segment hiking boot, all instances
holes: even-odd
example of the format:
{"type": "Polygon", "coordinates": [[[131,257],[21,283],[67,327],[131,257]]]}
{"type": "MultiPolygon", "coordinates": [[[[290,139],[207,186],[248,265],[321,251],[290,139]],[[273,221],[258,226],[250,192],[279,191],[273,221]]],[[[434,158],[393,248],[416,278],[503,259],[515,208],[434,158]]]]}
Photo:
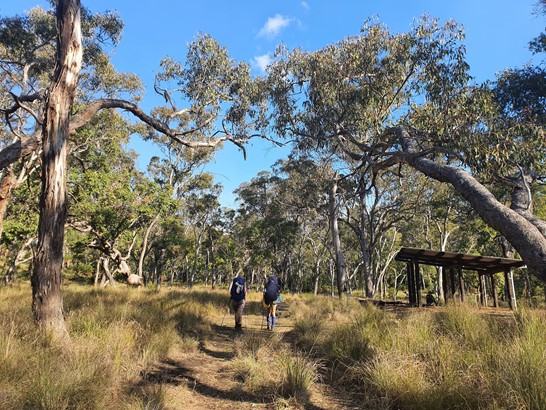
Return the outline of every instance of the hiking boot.
{"type": "Polygon", "coordinates": [[[274,330],[276,325],[276,317],[273,317],[272,320],[271,330],[274,330]]]}
{"type": "Polygon", "coordinates": [[[236,325],[235,323],[235,328],[236,330],[240,330],[242,329],[242,325],[238,323],[236,325]]]}

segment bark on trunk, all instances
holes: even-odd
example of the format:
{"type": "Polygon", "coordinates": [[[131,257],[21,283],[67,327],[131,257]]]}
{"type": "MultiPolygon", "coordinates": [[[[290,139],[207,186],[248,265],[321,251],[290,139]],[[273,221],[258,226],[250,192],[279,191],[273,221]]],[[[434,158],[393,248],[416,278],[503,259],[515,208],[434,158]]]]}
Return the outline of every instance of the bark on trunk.
{"type": "Polygon", "coordinates": [[[69,113],[74,97],[82,61],[82,50],[79,0],[60,0],[57,6],[57,25],[58,29],[57,58],[54,76],[46,99],[42,135],[42,182],[37,252],[35,256],[32,283],[33,296],[32,309],[36,324],[57,338],[65,337],[67,333],[64,317],[61,291],[64,235],[64,230],[67,212],[66,189],[66,169],[67,141],[69,130],[69,113]]]}
{"type": "Polygon", "coordinates": [[[313,293],[316,297],[318,293],[320,274],[320,265],[322,260],[321,258],[317,258],[315,262],[315,266],[313,280],[313,293]]]}
{"type": "Polygon", "coordinates": [[[33,256],[27,257],[27,256],[32,250],[32,244],[35,240],[34,236],[33,238],[28,239],[22,246],[19,250],[13,262],[6,273],[4,277],[4,282],[6,285],[14,283],[15,279],[15,273],[19,265],[32,259],[33,256]]]}
{"type": "Polygon", "coordinates": [[[16,182],[16,178],[11,169],[9,169],[0,182],[0,238],[3,231],[3,222],[5,218],[6,211],[10,200],[11,194],[12,189],[16,182]]]}
{"type": "Polygon", "coordinates": [[[341,247],[341,242],[338,223],[338,208],[336,204],[337,181],[334,181],[331,188],[330,193],[329,204],[330,220],[333,244],[335,256],[335,262],[337,285],[338,295],[341,299],[343,292],[346,279],[346,262],[341,247]]]}
{"type": "Polygon", "coordinates": [[[369,217],[366,211],[366,196],[363,191],[360,195],[360,215],[359,238],[362,256],[362,270],[364,278],[365,291],[366,297],[372,299],[374,296],[375,285],[372,277],[371,266],[371,259],[368,235],[367,233],[367,229],[369,225],[369,217]]]}
{"type": "Polygon", "coordinates": [[[141,253],[139,259],[138,270],[137,272],[140,277],[144,277],[143,272],[143,267],[144,259],[148,250],[148,241],[150,233],[154,226],[157,222],[159,219],[159,215],[155,216],[157,217],[154,217],[149,226],[147,227],[144,238],[141,253]]]}

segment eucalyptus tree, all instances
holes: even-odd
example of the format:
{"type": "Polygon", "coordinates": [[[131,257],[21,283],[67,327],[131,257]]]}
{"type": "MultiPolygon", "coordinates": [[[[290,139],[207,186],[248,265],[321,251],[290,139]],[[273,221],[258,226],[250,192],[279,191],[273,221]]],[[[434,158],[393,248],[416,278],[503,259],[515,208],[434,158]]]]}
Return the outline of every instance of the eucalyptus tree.
{"type": "Polygon", "coordinates": [[[302,143],[317,143],[342,153],[376,174],[397,166],[403,174],[406,165],[436,180],[450,184],[473,208],[486,223],[503,234],[519,253],[531,270],[542,280],[546,280],[546,243],[544,222],[534,215],[529,207],[512,209],[493,196],[490,184],[501,180],[488,177],[494,173],[500,176],[511,176],[524,181],[525,170],[533,171],[539,177],[525,183],[533,193],[533,182],[542,179],[545,153],[543,125],[538,118],[529,118],[529,122],[509,121],[487,86],[472,86],[465,57],[463,29],[452,21],[440,26],[437,20],[424,17],[407,33],[392,34],[380,23],[368,22],[359,34],[313,52],[280,49],[269,71],[270,98],[274,106],[272,130],[302,143]]]}
{"type": "MultiPolygon", "coordinates": [[[[181,145],[162,134],[148,135],[145,138],[151,138],[161,151],[162,155],[152,157],[148,166],[148,172],[156,183],[166,192],[171,192],[173,197],[177,199],[180,210],[184,208],[186,199],[195,199],[196,193],[188,192],[197,187],[195,181],[200,179],[203,167],[213,156],[215,150],[203,148],[198,150],[181,145]]],[[[157,251],[158,247],[154,246],[154,241],[161,241],[163,251],[159,253],[167,258],[165,238],[161,238],[161,219],[166,216],[158,212],[156,216],[149,221],[144,240],[144,244],[139,265],[139,272],[142,268],[142,260],[147,252],[147,248],[154,251],[156,261],[161,260],[157,251]],[[151,235],[153,231],[156,235],[151,235]]],[[[160,73],[156,82],[156,90],[160,90],[172,104],[169,92],[160,86],[164,83],[158,79],[162,77],[160,73]]],[[[208,224],[201,227],[205,230],[199,235],[201,244],[203,232],[212,229],[208,224]]],[[[184,213],[176,212],[180,218],[184,218],[184,213]]],[[[210,180],[210,175],[205,175],[205,179],[210,180]]],[[[195,248],[197,253],[199,253],[200,246],[195,248]]],[[[158,114],[166,110],[158,109],[158,114]]],[[[171,264],[177,262],[171,261],[171,264]]]]}
{"type": "Polygon", "coordinates": [[[261,118],[262,100],[255,80],[251,78],[248,65],[235,63],[219,45],[209,37],[201,36],[190,45],[185,65],[170,61],[163,65],[168,67],[167,77],[176,83],[187,109],[180,109],[172,94],[162,93],[169,96],[165,109],[148,114],[141,109],[134,100],[123,99],[126,89],[113,79],[134,87],[134,77],[116,73],[103,49],[106,40],[118,41],[122,26],[121,21],[115,14],[92,15],[82,8],[79,0],[60,0],[55,3],[55,14],[40,13],[43,18],[35,22],[22,17],[3,20],[0,27],[1,61],[5,79],[18,79],[17,82],[4,81],[7,99],[3,100],[4,126],[13,137],[13,143],[7,144],[0,152],[0,169],[4,169],[11,164],[34,153],[41,152],[42,182],[38,244],[32,276],[33,298],[33,311],[36,323],[60,336],[66,335],[61,292],[64,228],[67,210],[66,193],[66,159],[69,136],[91,120],[100,110],[118,108],[132,114],[146,125],[140,130],[147,135],[160,133],[185,146],[196,148],[219,146],[223,141],[231,141],[241,146],[251,136],[253,127],[261,118]],[[29,116],[33,119],[22,128],[19,119],[29,116]],[[106,82],[99,74],[108,73],[106,82]]]}
{"type": "MultiPolygon", "coordinates": [[[[35,173],[26,176],[30,177],[24,185],[10,193],[11,199],[6,202],[7,209],[2,231],[2,245],[1,249],[2,261],[4,268],[4,283],[9,284],[13,283],[21,265],[23,265],[31,260],[36,243],[36,233],[38,222],[38,206],[39,188],[36,182],[37,174],[35,173]]],[[[20,272],[24,274],[27,272],[20,272]]]]}
{"type": "MultiPolygon", "coordinates": [[[[485,250],[477,248],[476,235],[469,227],[476,227],[472,223],[475,215],[461,196],[446,186],[432,180],[427,186],[423,193],[420,210],[416,217],[422,222],[421,231],[423,245],[429,249],[443,251],[451,251],[465,253],[475,252],[483,254],[485,250]]],[[[436,273],[435,285],[438,297],[444,300],[442,267],[436,267],[436,273]]]]}
{"type": "Polygon", "coordinates": [[[190,179],[185,185],[184,190],[183,217],[190,235],[193,239],[193,266],[190,274],[187,278],[187,282],[189,286],[193,286],[196,276],[200,258],[202,247],[213,224],[218,223],[219,215],[221,211],[220,207],[219,198],[222,188],[221,184],[214,184],[213,176],[209,173],[202,173],[190,179]]]}
{"type": "Polygon", "coordinates": [[[263,170],[248,183],[243,183],[235,192],[239,199],[238,220],[243,226],[237,230],[245,237],[245,244],[249,251],[251,259],[249,263],[260,270],[265,274],[269,269],[273,269],[283,282],[290,280],[292,252],[294,248],[298,229],[298,222],[293,218],[287,217],[279,189],[281,178],[263,170]]]}
{"type": "MultiPolygon", "coordinates": [[[[111,137],[110,142],[103,141],[99,146],[84,152],[79,152],[78,160],[73,160],[68,180],[69,191],[71,195],[71,203],[68,221],[71,228],[89,234],[88,246],[98,251],[97,266],[102,266],[102,270],[97,269],[97,279],[102,276],[102,285],[106,280],[113,285],[116,273],[128,280],[136,272],[130,261],[138,236],[149,224],[158,213],[165,215],[171,213],[175,206],[171,193],[166,192],[134,168],[134,154],[125,151],[123,145],[128,139],[129,135],[123,128],[124,121],[119,121],[108,127],[109,122],[106,117],[118,117],[111,113],[102,113],[98,119],[111,137]]],[[[95,129],[91,123],[90,128],[95,129]]]]}
{"type": "Polygon", "coordinates": [[[297,229],[294,239],[293,256],[294,261],[290,270],[292,275],[288,278],[293,290],[301,291],[306,283],[312,284],[315,294],[318,289],[321,269],[320,265],[328,259],[326,246],[329,231],[328,216],[328,186],[331,170],[327,162],[304,155],[298,155],[294,153],[285,160],[279,160],[273,167],[273,172],[277,178],[278,191],[277,200],[286,219],[294,222],[297,229]],[[312,277],[305,277],[305,269],[313,272],[312,277]],[[308,262],[310,255],[314,260],[308,262]]]}
{"type": "Polygon", "coordinates": [[[361,266],[363,274],[363,289],[366,297],[373,298],[379,289],[385,282],[385,276],[396,252],[396,248],[400,245],[397,233],[402,222],[414,217],[422,201],[423,182],[414,175],[407,175],[405,179],[401,179],[399,175],[387,172],[375,177],[364,170],[361,170],[348,180],[350,194],[347,209],[347,216],[345,220],[357,237],[361,254],[361,266]]]}

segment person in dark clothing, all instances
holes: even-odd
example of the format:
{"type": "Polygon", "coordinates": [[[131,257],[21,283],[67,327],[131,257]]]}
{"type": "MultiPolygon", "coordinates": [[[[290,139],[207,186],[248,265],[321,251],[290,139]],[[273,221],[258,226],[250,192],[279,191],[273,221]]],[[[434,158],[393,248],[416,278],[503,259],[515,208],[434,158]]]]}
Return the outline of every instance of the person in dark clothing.
{"type": "Polygon", "coordinates": [[[242,329],[242,321],[243,313],[246,301],[247,288],[243,276],[242,278],[242,273],[239,273],[237,277],[234,278],[230,287],[230,304],[235,316],[235,329],[240,330],[242,329]]]}
{"type": "Polygon", "coordinates": [[[437,302],[432,292],[433,291],[429,291],[426,296],[426,306],[438,305],[437,304],[437,302]]]}
{"type": "Polygon", "coordinates": [[[279,301],[280,292],[280,288],[278,279],[276,275],[270,275],[266,280],[264,287],[264,294],[263,298],[265,307],[266,305],[267,315],[267,330],[274,330],[276,325],[276,308],[279,301]]]}

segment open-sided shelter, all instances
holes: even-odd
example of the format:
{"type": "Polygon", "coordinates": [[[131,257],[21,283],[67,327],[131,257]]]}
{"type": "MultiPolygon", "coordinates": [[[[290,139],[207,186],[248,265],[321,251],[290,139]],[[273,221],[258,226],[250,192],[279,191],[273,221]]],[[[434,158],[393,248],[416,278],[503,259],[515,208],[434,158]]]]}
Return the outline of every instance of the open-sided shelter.
{"type": "Polygon", "coordinates": [[[410,305],[421,306],[421,279],[420,268],[421,264],[443,267],[442,271],[443,287],[445,302],[457,299],[464,302],[465,292],[463,270],[477,271],[478,275],[478,291],[481,304],[487,306],[487,289],[488,285],[492,292],[494,306],[498,307],[498,296],[496,290],[496,273],[504,272],[505,278],[505,291],[510,309],[517,310],[512,268],[524,267],[524,261],[515,259],[485,256],[403,247],[398,253],[394,259],[407,262],[407,275],[410,305]]]}

